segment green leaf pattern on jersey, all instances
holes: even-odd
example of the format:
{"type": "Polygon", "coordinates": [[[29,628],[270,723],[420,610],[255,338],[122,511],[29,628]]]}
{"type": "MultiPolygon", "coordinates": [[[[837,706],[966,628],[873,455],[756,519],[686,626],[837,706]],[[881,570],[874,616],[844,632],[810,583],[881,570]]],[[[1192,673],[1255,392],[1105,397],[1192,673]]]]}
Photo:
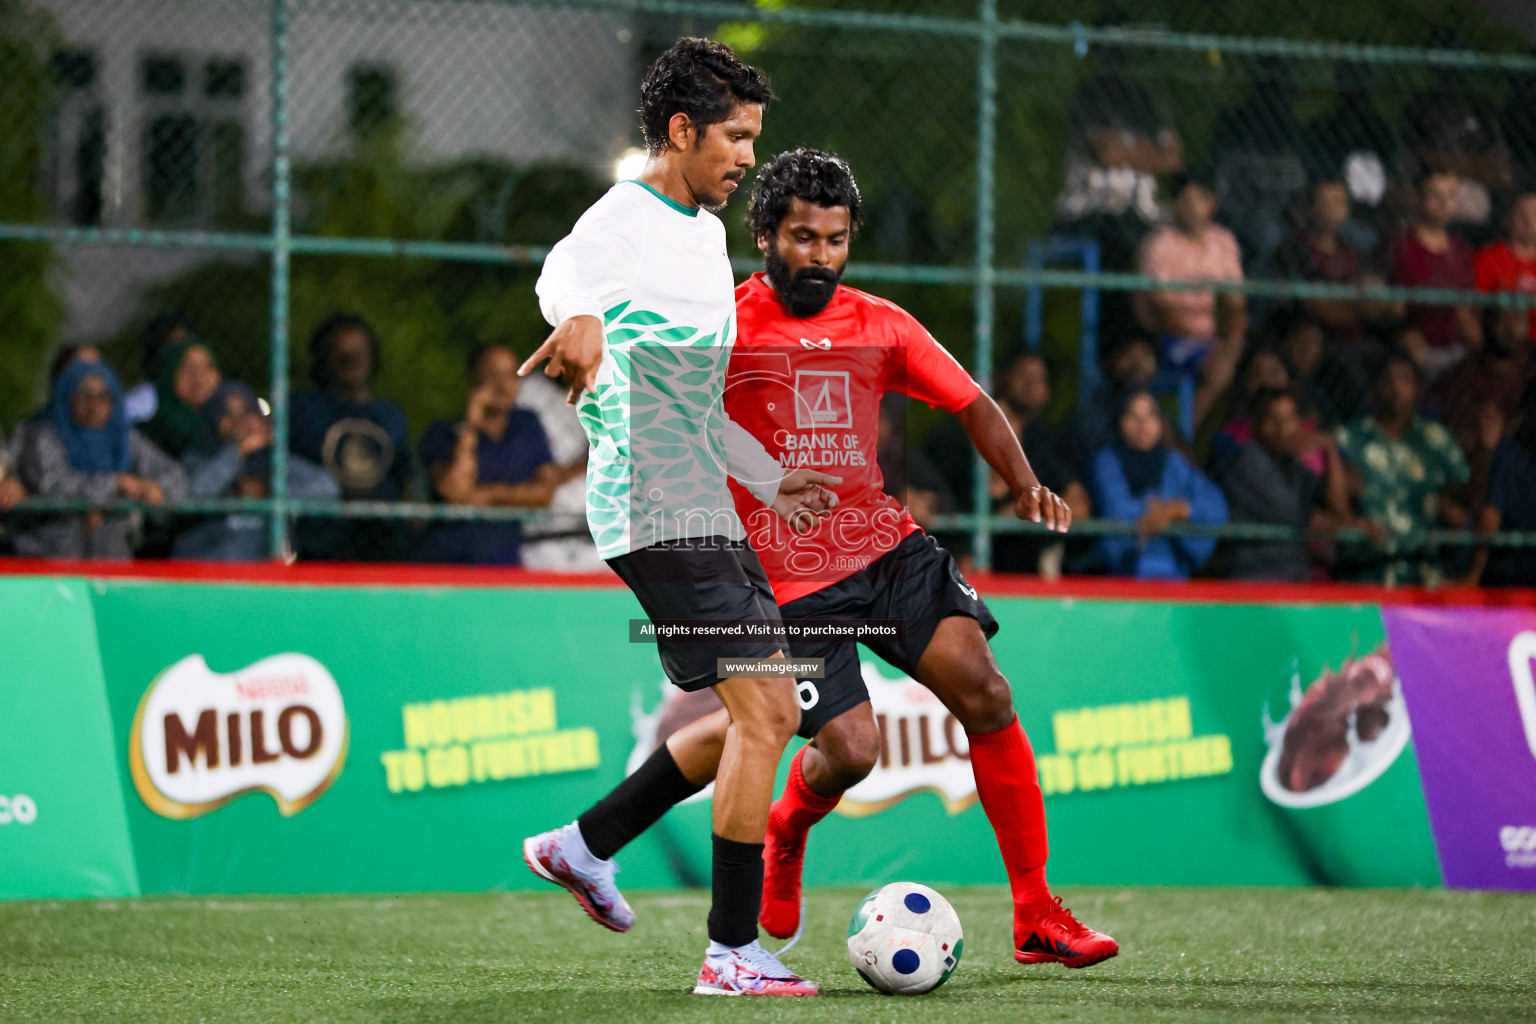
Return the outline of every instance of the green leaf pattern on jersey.
{"type": "Polygon", "coordinates": [[[578,402],[577,415],[591,444],[587,480],[587,519],[601,558],[609,558],[664,540],[687,535],[687,523],[718,523],[722,514],[734,517],[734,505],[726,483],[722,397],[733,326],[730,320],[708,333],[650,310],[632,308],[627,300],[604,312],[605,330],[613,373],[578,402]]]}

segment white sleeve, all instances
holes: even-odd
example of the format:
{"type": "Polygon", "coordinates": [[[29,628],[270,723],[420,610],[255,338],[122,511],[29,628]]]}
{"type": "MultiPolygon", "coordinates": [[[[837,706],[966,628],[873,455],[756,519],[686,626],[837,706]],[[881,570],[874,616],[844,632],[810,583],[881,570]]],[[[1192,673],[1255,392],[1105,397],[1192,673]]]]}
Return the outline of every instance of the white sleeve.
{"type": "Polygon", "coordinates": [[[647,220],[643,209],[629,197],[610,193],[586,212],[577,222],[569,235],[554,246],[544,262],[536,287],[542,315],[554,327],[574,316],[589,315],[602,318],[604,310],[631,285],[639,271],[647,220]]]}
{"type": "Polygon", "coordinates": [[[750,432],[725,416],[724,445],[728,474],[740,483],[766,506],[770,506],[777,497],[785,469],[750,432]]]}

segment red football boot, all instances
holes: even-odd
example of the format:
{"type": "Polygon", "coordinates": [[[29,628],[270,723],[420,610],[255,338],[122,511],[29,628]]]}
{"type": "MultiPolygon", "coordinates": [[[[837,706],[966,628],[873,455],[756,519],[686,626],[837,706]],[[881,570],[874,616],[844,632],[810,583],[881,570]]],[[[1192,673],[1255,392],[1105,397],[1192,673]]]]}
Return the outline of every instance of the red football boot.
{"type": "Polygon", "coordinates": [[[764,883],[759,922],[768,934],[779,939],[790,939],[800,927],[802,908],[801,886],[805,847],[805,835],[801,835],[798,842],[784,842],[776,834],[771,817],[764,848],[764,883]]]}
{"type": "Polygon", "coordinates": [[[1079,922],[1057,896],[1052,903],[1041,906],[1016,908],[1014,925],[1015,959],[1024,964],[1059,963],[1069,968],[1086,967],[1114,957],[1119,951],[1118,943],[1111,937],[1093,930],[1079,922]]]}

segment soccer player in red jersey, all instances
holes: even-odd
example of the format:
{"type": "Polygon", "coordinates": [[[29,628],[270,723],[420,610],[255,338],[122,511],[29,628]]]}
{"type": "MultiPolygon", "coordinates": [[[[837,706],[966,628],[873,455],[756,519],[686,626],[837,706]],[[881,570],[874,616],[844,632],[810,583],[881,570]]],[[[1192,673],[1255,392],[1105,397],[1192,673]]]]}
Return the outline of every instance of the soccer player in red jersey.
{"type": "MultiPolygon", "coordinates": [[[[841,475],[838,512],[804,537],[781,528],[749,492],[734,488],[739,512],[771,582],[785,622],[833,619],[902,621],[905,635],[892,642],[868,641],[865,646],[933,691],[968,734],[978,796],[998,839],[1014,899],[1014,957],[1021,962],[1085,967],[1116,955],[1118,943],[1080,923],[1047,888],[1047,822],[1032,749],[1014,710],[1011,690],[987,643],[999,625],[948,554],[886,493],[875,456],[879,402],[888,390],[919,398],[956,415],[984,458],[1008,482],[1017,516],[1065,532],[1072,515],[1063,501],[1039,483],[1001,409],[912,316],[890,302],[839,284],[862,203],[847,163],[826,153],[803,148],[777,156],[761,169],[746,217],[768,267],[737,288],[738,334],[724,397],[728,412],[787,466],[812,466],[841,475]]],[[[789,937],[799,927],[801,870],[807,834],[876,763],[880,738],[853,644],[790,639],[795,658],[824,658],[824,679],[801,681],[802,735],[814,739],[794,757],[787,787],[770,814],[761,923],[775,937],[789,937]]],[[[661,814],[655,806],[708,783],[728,718],[723,709],[674,732],[649,761],[590,813],[616,850],[661,814]],[[652,780],[675,775],[673,784],[636,782],[644,771],[652,780]]]]}

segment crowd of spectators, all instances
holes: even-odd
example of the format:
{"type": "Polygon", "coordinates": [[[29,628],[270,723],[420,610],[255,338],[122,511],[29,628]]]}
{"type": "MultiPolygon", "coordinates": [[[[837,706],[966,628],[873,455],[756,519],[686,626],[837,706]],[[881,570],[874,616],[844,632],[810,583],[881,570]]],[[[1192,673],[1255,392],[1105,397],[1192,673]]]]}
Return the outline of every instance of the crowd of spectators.
{"type": "MultiPolygon", "coordinates": [[[[1126,56],[1105,48],[1072,99],[1053,233],[1096,243],[1103,269],[1149,278],[1141,292],[1102,291],[1097,375],[1056,381],[1041,351],[1024,350],[1002,363],[994,393],[1042,482],[1065,497],[1079,519],[1119,523],[1067,539],[1005,532],[994,537],[993,565],[1001,571],[1135,576],[1536,585],[1536,548],[1430,543],[1442,528],[1479,534],[1536,529],[1536,307],[1366,297],[1375,286],[1536,295],[1536,118],[1529,116],[1531,81],[1519,80],[1504,111],[1484,109],[1457,69],[1444,69],[1391,120],[1376,107],[1367,67],[1341,62],[1331,108],[1304,122],[1286,63],[1255,60],[1249,89],[1214,119],[1203,168],[1192,166],[1169,106],[1126,56]],[[1331,286],[1291,300],[1244,293],[1253,279],[1331,286]]],[[[560,389],[540,376],[517,378],[518,353],[501,344],[470,353],[461,415],[425,426],[414,445],[403,408],[374,388],[388,345],[363,318],[338,312],[314,327],[307,349],[310,386],[291,397],[285,492],[300,502],[370,502],[373,518],[302,514],[290,532],[299,557],[596,568],[595,552],[581,525],[586,441],[560,389]],[[377,515],[402,500],[484,509],[551,509],[558,521],[377,515]]],[[[244,512],[152,511],[191,499],[260,498],[270,494],[275,438],[266,405],[250,387],[221,373],[219,351],[177,314],[155,318],[141,336],[137,385],[126,392],[98,349],[69,345],[53,361],[48,400],[0,445],[0,551],[59,557],[254,559],[270,554],[268,519],[244,512]],[[100,511],[19,506],[30,495],[104,506],[100,511]],[[120,511],[119,498],[152,510],[120,511]]],[[[975,459],[965,431],[952,420],[909,444],[904,400],[882,405],[879,449],[888,484],[924,523],[973,508],[975,459]]],[[[982,490],[994,514],[1011,507],[1005,484],[993,473],[982,490]]],[[[964,553],[966,536],[949,532],[945,540],[964,553]]]]}
{"type": "MultiPolygon", "coordinates": [[[[1255,60],[1248,90],[1214,121],[1205,168],[1191,166],[1168,105],[1131,62],[1108,57],[1082,83],[1069,107],[1072,125],[1053,231],[1097,243],[1104,268],[1171,284],[1134,293],[1125,310],[1109,292],[1101,321],[1099,379],[1080,381],[1059,442],[1037,412],[1019,419],[1027,453],[1042,462],[1041,479],[1054,487],[1083,486],[1091,516],[1135,526],[1127,532],[1065,547],[1065,570],[1145,577],[1227,576],[1261,580],[1351,580],[1536,584],[1536,557],[1518,546],[1429,544],[1440,528],[1489,534],[1536,521],[1536,311],[1442,300],[1401,302],[1366,296],[1373,287],[1536,294],[1536,140],[1532,120],[1514,101],[1501,115],[1483,107],[1461,71],[1443,68],[1392,122],[1375,107],[1366,67],[1341,62],[1332,109],[1303,124],[1287,64],[1255,60]],[[1334,286],[1334,294],[1249,301],[1235,285],[1260,278],[1334,286]],[[1241,525],[1218,544],[1198,524],[1241,525]]],[[[996,398],[1011,409],[1015,374],[1047,372],[1039,355],[1025,354],[1000,374],[996,398]]],[[[936,435],[927,453],[939,465],[955,464],[959,437],[936,435]]],[[[1021,549],[1024,564],[996,564],[1020,571],[1055,571],[1039,546],[1021,549]]],[[[969,483],[957,472],[950,483],[960,507],[968,509],[969,483]]]]}
{"type": "MultiPolygon", "coordinates": [[[[270,410],[249,385],[222,375],[214,345],[197,336],[178,314],[153,319],[140,337],[142,383],[127,391],[96,346],[65,345],[52,361],[48,401],[0,442],[0,512],[0,548],[22,557],[117,559],[148,557],[206,560],[259,560],[271,555],[269,518],[245,510],[199,512],[195,499],[260,499],[271,495],[275,440],[270,410]],[[23,504],[29,498],[54,499],[80,508],[23,504]],[[119,508],[130,501],[149,510],[119,508]]],[[[520,380],[517,353],[502,345],[477,349],[470,357],[463,416],[429,424],[413,457],[404,410],[373,390],[384,347],[376,331],[361,317],[338,312],[317,325],[308,342],[311,387],[292,396],[285,480],[287,496],[298,501],[398,502],[415,499],[459,506],[581,510],[586,441],[559,388],[542,379],[520,380]],[[552,454],[551,435],[559,440],[564,462],[552,454]]],[[[448,521],[309,515],[297,517],[292,537],[297,557],[330,560],[398,560],[591,568],[598,562],[585,532],[545,524],[529,539],[515,520],[448,521]]]]}

